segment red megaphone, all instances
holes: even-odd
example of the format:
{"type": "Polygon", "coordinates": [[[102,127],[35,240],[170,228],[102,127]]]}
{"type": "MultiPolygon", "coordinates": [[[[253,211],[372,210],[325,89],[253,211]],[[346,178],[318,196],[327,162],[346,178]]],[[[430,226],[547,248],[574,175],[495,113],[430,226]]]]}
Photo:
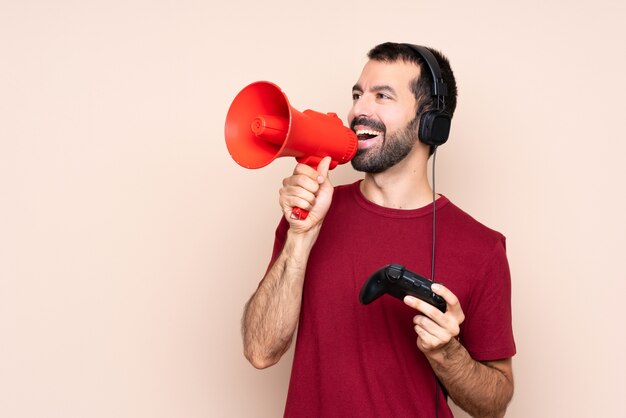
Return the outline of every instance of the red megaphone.
{"type": "MultiPolygon", "coordinates": [[[[328,156],[332,158],[331,169],[352,159],[357,149],[357,139],[355,133],[344,125],[334,112],[325,114],[310,110],[300,112],[291,107],[285,94],[277,85],[263,80],[251,84],[240,91],[233,101],[227,114],[225,126],[226,145],[233,159],[241,166],[252,169],[264,167],[278,157],[293,156],[299,162],[315,168],[324,157],[328,156]]],[[[305,219],[309,212],[299,208],[293,208],[292,219],[305,219]]]]}

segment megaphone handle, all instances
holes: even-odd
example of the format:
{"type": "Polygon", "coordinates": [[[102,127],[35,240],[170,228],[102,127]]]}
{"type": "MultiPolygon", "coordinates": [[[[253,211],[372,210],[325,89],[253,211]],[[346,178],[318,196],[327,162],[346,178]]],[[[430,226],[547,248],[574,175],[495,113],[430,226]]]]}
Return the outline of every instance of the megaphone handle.
{"type": "MultiPolygon", "coordinates": [[[[317,156],[308,156],[304,157],[295,158],[299,162],[308,165],[315,169],[321,161],[323,159],[317,156]]],[[[309,211],[298,207],[294,207],[290,216],[291,219],[298,220],[303,220],[307,218],[309,211]]],[[[332,160],[329,166],[329,170],[334,168],[338,165],[338,161],[332,160]]]]}
{"type": "Polygon", "coordinates": [[[290,217],[292,219],[298,220],[302,220],[306,219],[309,213],[310,212],[306,210],[298,207],[294,207],[292,210],[290,217]]]}

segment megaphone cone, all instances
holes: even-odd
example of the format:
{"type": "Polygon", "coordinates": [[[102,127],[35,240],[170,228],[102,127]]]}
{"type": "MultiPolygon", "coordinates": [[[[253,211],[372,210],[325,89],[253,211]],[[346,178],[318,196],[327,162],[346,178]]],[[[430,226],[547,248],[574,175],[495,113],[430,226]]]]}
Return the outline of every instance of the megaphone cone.
{"type": "MultiPolygon", "coordinates": [[[[325,114],[309,110],[300,113],[290,105],[286,96],[277,85],[263,80],[251,84],[240,91],[233,101],[227,114],[225,126],[225,135],[227,147],[232,158],[241,166],[252,169],[264,167],[278,157],[293,156],[300,162],[316,168],[320,161],[327,156],[331,157],[331,169],[352,159],[357,149],[357,139],[355,133],[344,125],[334,112],[325,114]]],[[[309,212],[295,207],[291,216],[297,219],[305,219],[309,212]]]]}
{"type": "Polygon", "coordinates": [[[300,162],[315,167],[326,155],[332,158],[331,168],[347,162],[356,154],[357,144],[356,134],[344,126],[335,113],[324,114],[310,110],[299,112],[290,105],[286,96],[278,86],[270,82],[260,81],[249,85],[239,92],[231,104],[226,118],[225,129],[226,144],[233,159],[241,166],[252,169],[264,167],[278,157],[293,156],[300,162]]]}

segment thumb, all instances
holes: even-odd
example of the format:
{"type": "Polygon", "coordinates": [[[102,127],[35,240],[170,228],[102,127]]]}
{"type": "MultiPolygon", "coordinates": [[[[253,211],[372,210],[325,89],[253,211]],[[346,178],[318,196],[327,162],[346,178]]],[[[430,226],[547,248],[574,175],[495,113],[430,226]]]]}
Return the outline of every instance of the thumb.
{"type": "Polygon", "coordinates": [[[319,174],[317,179],[320,184],[324,182],[328,177],[329,168],[332,161],[331,157],[327,156],[322,159],[319,164],[317,168],[317,170],[319,174]]]}

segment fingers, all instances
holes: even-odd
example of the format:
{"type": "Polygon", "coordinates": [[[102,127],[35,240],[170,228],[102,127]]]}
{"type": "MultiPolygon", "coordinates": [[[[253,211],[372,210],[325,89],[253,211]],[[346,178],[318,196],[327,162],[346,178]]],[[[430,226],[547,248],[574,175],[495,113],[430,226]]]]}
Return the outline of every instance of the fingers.
{"type": "Polygon", "coordinates": [[[297,167],[293,175],[284,179],[280,194],[281,205],[284,207],[298,207],[308,210],[313,204],[320,185],[317,180],[317,172],[306,165],[306,169],[301,169],[297,167]],[[308,169],[312,170],[314,174],[307,173],[308,169]]]}
{"type": "Polygon", "coordinates": [[[444,318],[449,318],[453,317],[460,325],[464,320],[464,315],[458,299],[452,291],[440,283],[433,283],[431,286],[431,290],[436,294],[442,297],[447,302],[447,309],[445,314],[438,309],[426,302],[412,296],[405,297],[404,302],[409,306],[423,313],[439,323],[439,322],[444,321],[444,318]]]}
{"type": "Polygon", "coordinates": [[[434,324],[432,320],[422,315],[418,315],[414,317],[414,329],[418,337],[418,345],[422,351],[429,351],[434,350],[448,343],[453,337],[453,336],[444,329],[434,324]]]}
{"type": "Polygon", "coordinates": [[[450,322],[446,324],[448,326],[442,326],[438,323],[434,321],[430,318],[424,315],[417,315],[413,317],[413,322],[417,328],[415,329],[420,328],[429,334],[441,340],[447,340],[458,335],[460,331],[459,323],[454,322],[450,322]]]}
{"type": "Polygon", "coordinates": [[[430,286],[432,291],[440,296],[442,296],[450,308],[454,307],[459,305],[459,301],[457,297],[446,287],[439,283],[434,283],[430,286]]]}
{"type": "Polygon", "coordinates": [[[281,200],[281,204],[285,205],[291,208],[296,207],[309,210],[315,201],[316,194],[320,187],[319,176],[316,170],[304,164],[298,164],[291,176],[284,179],[282,187],[280,191],[281,200]]]}
{"type": "Polygon", "coordinates": [[[320,180],[318,176],[318,182],[323,183],[324,180],[326,179],[328,178],[328,174],[332,160],[331,157],[324,157],[319,164],[317,168],[318,175],[324,178],[322,179],[325,179],[321,181],[320,180]]]}
{"type": "Polygon", "coordinates": [[[319,200],[323,201],[324,210],[316,209],[314,218],[318,220],[322,218],[329,203],[329,196],[332,195],[332,186],[328,178],[328,174],[330,167],[332,161],[330,157],[325,157],[319,163],[317,170],[305,164],[297,164],[292,175],[284,179],[282,187],[279,192],[279,202],[285,214],[289,219],[293,219],[290,215],[294,208],[300,208],[310,212],[319,200]],[[319,198],[324,194],[324,198],[319,198]]]}
{"type": "MultiPolygon", "coordinates": [[[[416,310],[422,313],[437,322],[444,322],[445,314],[435,307],[427,302],[424,301],[413,296],[406,296],[404,299],[404,303],[416,310]]],[[[450,312],[449,308],[446,312],[450,312]]]]}
{"type": "Polygon", "coordinates": [[[464,314],[462,310],[458,298],[451,291],[441,284],[433,284],[431,288],[433,292],[441,296],[449,306],[445,314],[435,307],[426,302],[412,296],[405,296],[404,303],[421,313],[413,318],[414,328],[418,336],[417,344],[422,351],[432,351],[445,345],[460,334],[460,325],[464,320],[464,314]]]}
{"type": "Polygon", "coordinates": [[[417,341],[418,347],[423,351],[434,351],[448,344],[459,335],[460,329],[457,323],[449,323],[448,326],[444,327],[434,321],[430,318],[424,315],[417,315],[413,318],[414,330],[418,336],[417,341]]]}
{"type": "Polygon", "coordinates": [[[457,313],[452,312],[452,309],[448,309],[445,314],[435,307],[426,302],[411,296],[405,296],[404,302],[422,314],[414,317],[414,323],[420,326],[433,335],[450,335],[455,336],[459,334],[462,320],[459,320],[461,316],[457,313]]]}

